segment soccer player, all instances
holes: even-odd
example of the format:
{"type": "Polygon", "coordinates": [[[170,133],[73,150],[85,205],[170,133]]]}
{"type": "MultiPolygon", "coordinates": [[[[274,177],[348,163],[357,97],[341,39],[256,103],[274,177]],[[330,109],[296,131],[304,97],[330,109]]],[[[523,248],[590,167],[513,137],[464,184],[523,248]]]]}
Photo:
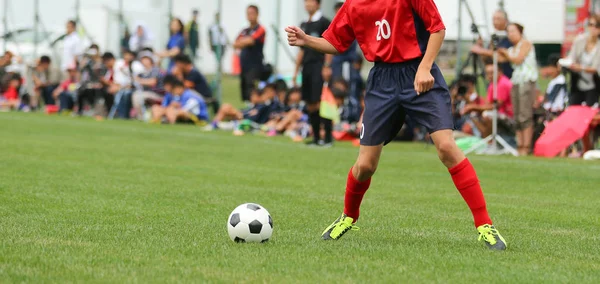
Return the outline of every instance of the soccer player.
{"type": "Polygon", "coordinates": [[[381,1],[359,0],[347,0],[322,38],[307,35],[297,27],[291,26],[286,28],[289,45],[294,46],[304,46],[324,53],[335,54],[344,52],[356,38],[367,60],[375,62],[368,79],[365,101],[365,108],[360,138],[360,147],[358,159],[348,174],[343,214],[323,231],[322,238],[337,240],[350,230],[356,229],[354,224],[359,217],[359,207],[377,167],[383,146],[392,140],[402,126],[406,115],[427,128],[431,135],[441,161],[447,167],[455,185],[473,214],[475,225],[479,234],[478,240],[483,240],[490,249],[506,250],[506,243],[493,225],[487,211],[484,197],[474,168],[455,143],[452,132],[453,126],[449,90],[439,69],[434,63],[445,36],[445,28],[438,10],[433,0],[385,0],[381,1]]]}

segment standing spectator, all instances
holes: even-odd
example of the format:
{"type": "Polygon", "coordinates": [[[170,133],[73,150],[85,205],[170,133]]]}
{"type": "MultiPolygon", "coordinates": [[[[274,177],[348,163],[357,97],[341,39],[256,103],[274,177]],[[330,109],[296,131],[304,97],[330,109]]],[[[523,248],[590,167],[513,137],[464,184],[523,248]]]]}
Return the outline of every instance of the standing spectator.
{"type": "Polygon", "coordinates": [[[192,17],[185,27],[185,34],[187,41],[189,45],[190,51],[192,58],[196,59],[197,50],[201,47],[200,42],[200,29],[198,21],[199,10],[192,10],[192,17]]]}
{"type": "Polygon", "coordinates": [[[226,50],[227,45],[229,44],[229,40],[223,27],[220,23],[220,13],[215,13],[215,23],[209,27],[209,39],[212,51],[217,59],[217,61],[221,62],[226,50]]]}
{"type": "Polygon", "coordinates": [[[82,41],[76,31],[77,25],[75,21],[71,20],[66,23],[66,35],[63,40],[63,53],[61,65],[61,70],[66,72],[69,66],[77,63],[78,56],[82,54],[83,50],[82,41]]]}
{"type": "Polygon", "coordinates": [[[498,50],[499,54],[507,60],[512,63],[514,69],[511,80],[513,84],[511,95],[516,126],[516,134],[518,150],[520,155],[528,155],[530,151],[533,135],[533,106],[536,98],[536,94],[538,75],[538,69],[534,45],[523,37],[524,26],[516,23],[511,23],[508,27],[508,36],[513,46],[507,50],[502,48],[498,50]]]}
{"type": "MultiPolygon", "coordinates": [[[[333,56],[331,64],[331,76],[333,80],[340,78],[344,78],[347,82],[351,82],[352,78],[356,76],[355,73],[360,73],[360,68],[358,71],[354,68],[353,64],[356,60],[358,56],[357,52],[358,44],[356,40],[355,40],[350,47],[350,48],[343,53],[333,56]],[[347,70],[350,72],[345,72],[347,70]]],[[[341,8],[344,2],[337,2],[334,7],[336,15],[341,8]]]]}
{"type": "Polygon", "coordinates": [[[124,33],[121,39],[120,44],[120,52],[121,56],[125,56],[123,55],[127,52],[126,51],[130,50],[129,46],[129,42],[131,38],[131,35],[129,30],[126,26],[124,29],[124,33]]]}
{"type": "Polygon", "coordinates": [[[145,24],[141,22],[137,22],[135,26],[135,32],[130,38],[128,44],[129,50],[134,51],[132,52],[139,53],[145,49],[152,48],[153,41],[154,37],[145,24]]]}
{"type": "Polygon", "coordinates": [[[173,18],[170,24],[170,36],[169,40],[167,44],[167,50],[158,53],[157,55],[162,58],[168,57],[169,61],[168,70],[169,70],[174,66],[174,62],[172,59],[176,56],[184,52],[185,48],[184,28],[183,24],[181,20],[177,18],[173,18]]]}
{"type": "Polygon", "coordinates": [[[260,77],[263,67],[263,58],[264,60],[263,49],[266,35],[266,31],[264,27],[258,23],[259,9],[256,5],[250,5],[247,9],[247,19],[250,26],[242,31],[239,35],[234,44],[234,48],[241,49],[240,61],[241,65],[241,92],[242,100],[248,105],[250,101],[250,94],[253,89],[256,88],[256,84],[260,77]]]}
{"type": "MultiPolygon", "coordinates": [[[[302,67],[302,87],[303,100],[307,103],[307,107],[310,123],[313,129],[313,140],[307,144],[310,146],[331,146],[333,141],[332,132],[333,128],[332,121],[328,119],[322,119],[319,114],[321,97],[322,90],[324,83],[329,81],[331,77],[331,67],[332,56],[324,54],[304,46],[297,55],[295,71],[292,82],[296,83],[298,74],[302,67]],[[322,142],[320,135],[321,124],[324,124],[325,134],[325,138],[322,142]]],[[[305,8],[309,15],[308,21],[301,23],[301,29],[308,35],[316,37],[321,37],[330,24],[330,20],[324,17],[320,9],[321,0],[304,0],[305,8]]]]}
{"type": "MultiPolygon", "coordinates": [[[[497,10],[493,15],[493,23],[495,31],[494,33],[498,38],[498,48],[502,48],[507,49],[513,45],[508,38],[507,31],[509,21],[507,13],[503,10],[497,10]]],[[[480,39],[475,46],[472,47],[471,52],[482,56],[489,60],[491,60],[493,56],[493,42],[491,42],[487,49],[483,47],[483,43],[480,39]]],[[[504,75],[510,78],[512,77],[513,69],[510,62],[503,59],[505,58],[500,58],[499,63],[501,69],[504,75]]]]}
{"type": "Polygon", "coordinates": [[[194,90],[202,96],[208,103],[212,104],[215,114],[219,108],[218,103],[213,97],[212,91],[206,79],[194,65],[190,57],[183,54],[179,54],[175,59],[175,66],[173,74],[180,77],[178,78],[184,83],[185,87],[194,90]]]}
{"type": "Polygon", "coordinates": [[[569,68],[572,73],[571,96],[569,99],[569,105],[580,105],[584,104],[591,107],[598,106],[600,91],[600,79],[599,75],[600,69],[600,46],[598,42],[600,34],[600,15],[595,15],[589,18],[588,25],[588,33],[580,35],[576,38],[570,51],[567,57],[573,62],[569,68]]]}
{"type": "Polygon", "coordinates": [[[159,102],[163,99],[159,93],[161,92],[159,82],[161,75],[160,69],[154,64],[152,53],[142,53],[140,60],[144,69],[135,79],[135,91],[132,96],[132,104],[138,119],[142,120],[144,114],[146,101],[149,100],[155,102],[159,102]]]}
{"type": "Polygon", "coordinates": [[[53,92],[60,82],[61,76],[60,71],[52,67],[50,57],[46,56],[42,56],[35,67],[28,68],[26,80],[28,92],[30,99],[30,105],[32,109],[37,109],[40,96],[43,100],[45,105],[52,105],[56,103],[52,95],[53,92]]]}
{"type": "Polygon", "coordinates": [[[53,98],[59,101],[59,112],[68,111],[72,111],[74,107],[75,100],[77,99],[77,90],[79,87],[79,83],[80,75],[75,65],[71,65],[73,66],[68,67],[68,75],[67,79],[62,82],[53,92],[53,98]]]}

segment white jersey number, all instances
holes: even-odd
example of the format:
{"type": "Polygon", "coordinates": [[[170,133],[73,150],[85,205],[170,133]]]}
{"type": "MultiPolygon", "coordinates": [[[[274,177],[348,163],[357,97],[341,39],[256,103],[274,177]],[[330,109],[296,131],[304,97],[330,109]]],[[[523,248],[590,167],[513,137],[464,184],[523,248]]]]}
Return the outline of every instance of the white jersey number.
{"type": "Polygon", "coordinates": [[[391,29],[388,21],[384,19],[380,21],[378,21],[375,23],[377,28],[378,28],[377,39],[377,41],[379,41],[383,38],[384,39],[389,39],[391,35],[391,29]]]}

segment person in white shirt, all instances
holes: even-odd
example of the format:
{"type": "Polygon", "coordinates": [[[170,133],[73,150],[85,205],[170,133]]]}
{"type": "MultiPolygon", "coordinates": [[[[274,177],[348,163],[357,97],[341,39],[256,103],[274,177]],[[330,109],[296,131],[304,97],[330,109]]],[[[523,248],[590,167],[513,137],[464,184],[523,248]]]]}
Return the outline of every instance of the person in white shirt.
{"type": "Polygon", "coordinates": [[[229,40],[223,27],[220,23],[220,13],[215,13],[215,23],[209,27],[209,40],[211,47],[211,49],[217,58],[218,60],[223,58],[226,48],[229,43],[229,40]]]}
{"type": "Polygon", "coordinates": [[[134,78],[144,70],[144,66],[140,62],[136,60],[136,54],[131,51],[127,51],[123,54],[123,58],[116,61],[113,67],[113,83],[112,87],[119,90],[115,93],[114,103],[109,113],[109,118],[112,118],[116,115],[121,118],[129,119],[130,115],[130,111],[132,107],[131,101],[131,97],[134,90],[133,83],[134,85],[134,78]]]}
{"type": "Polygon", "coordinates": [[[76,22],[72,20],[67,22],[66,28],[67,32],[65,37],[63,40],[63,53],[61,65],[61,70],[65,72],[67,71],[69,66],[77,63],[77,57],[83,53],[82,41],[77,33],[76,28],[76,22]]]}
{"type": "Polygon", "coordinates": [[[561,68],[558,64],[560,56],[550,56],[548,62],[548,66],[544,68],[544,75],[552,80],[548,84],[546,92],[546,96],[543,104],[543,108],[554,116],[559,114],[563,111],[568,102],[567,87],[566,80],[565,76],[561,72],[561,68]]]}
{"type": "Polygon", "coordinates": [[[136,30],[134,34],[130,37],[129,42],[129,49],[134,52],[138,53],[148,48],[152,48],[153,44],[154,36],[150,30],[148,29],[147,25],[141,22],[135,24],[136,30]]]}

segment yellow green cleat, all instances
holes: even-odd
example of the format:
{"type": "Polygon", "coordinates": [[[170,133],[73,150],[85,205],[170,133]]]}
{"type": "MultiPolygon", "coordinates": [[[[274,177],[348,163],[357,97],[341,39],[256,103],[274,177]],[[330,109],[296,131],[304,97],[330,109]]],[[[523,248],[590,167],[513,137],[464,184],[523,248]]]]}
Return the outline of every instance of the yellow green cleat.
{"type": "Polygon", "coordinates": [[[343,214],[339,218],[334,221],[330,226],[328,226],[322,234],[322,238],[325,240],[336,240],[340,238],[347,232],[351,230],[359,230],[359,228],[354,225],[354,219],[343,214]]]}
{"type": "Polygon", "coordinates": [[[478,241],[484,241],[488,248],[494,250],[506,250],[507,244],[503,237],[499,233],[497,229],[493,225],[485,224],[478,227],[477,230],[479,234],[478,241]]]}

